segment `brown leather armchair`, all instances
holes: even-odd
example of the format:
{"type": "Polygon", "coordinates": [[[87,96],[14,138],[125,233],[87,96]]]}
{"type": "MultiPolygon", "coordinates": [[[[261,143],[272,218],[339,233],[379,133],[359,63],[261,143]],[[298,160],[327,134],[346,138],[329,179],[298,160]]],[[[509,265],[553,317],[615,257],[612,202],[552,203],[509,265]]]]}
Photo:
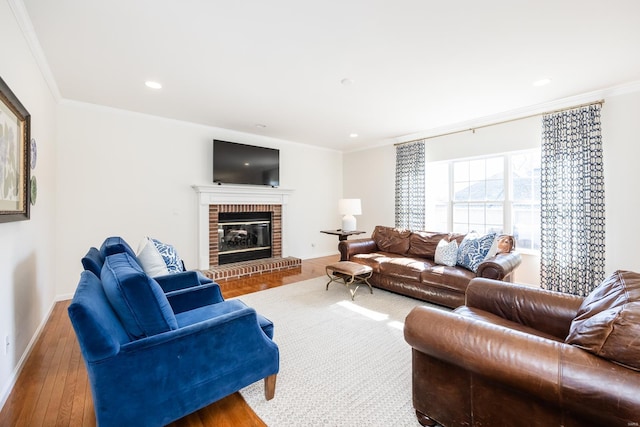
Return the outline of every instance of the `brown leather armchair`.
{"type": "Polygon", "coordinates": [[[616,271],[617,276],[602,289],[597,289],[587,299],[527,286],[480,278],[473,279],[467,289],[465,305],[453,311],[424,306],[417,307],[407,316],[405,324],[405,339],[412,347],[413,367],[413,404],[419,421],[422,425],[467,426],[625,426],[640,426],[640,386],[638,330],[640,309],[637,299],[640,293],[640,274],[616,271]]]}

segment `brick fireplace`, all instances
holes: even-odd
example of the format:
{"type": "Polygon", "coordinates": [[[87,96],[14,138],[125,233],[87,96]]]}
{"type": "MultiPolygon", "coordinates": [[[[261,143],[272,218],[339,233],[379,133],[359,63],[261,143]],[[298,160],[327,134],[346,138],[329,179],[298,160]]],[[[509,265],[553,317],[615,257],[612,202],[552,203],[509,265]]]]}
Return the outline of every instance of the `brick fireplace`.
{"type": "Polygon", "coordinates": [[[287,256],[286,236],[284,235],[282,225],[286,220],[288,197],[292,191],[278,188],[222,185],[223,186],[193,186],[198,196],[198,267],[206,275],[216,280],[228,279],[267,272],[291,269],[299,269],[302,260],[287,256]],[[247,213],[250,212],[271,212],[271,256],[263,259],[226,264],[222,265],[219,261],[220,242],[219,233],[219,219],[221,213],[247,213]]]}
{"type": "Polygon", "coordinates": [[[225,204],[221,205],[209,205],[209,267],[217,266],[222,264],[219,259],[220,250],[219,225],[220,213],[258,213],[267,212],[271,213],[271,240],[270,244],[271,250],[271,257],[277,258],[282,257],[282,247],[281,243],[282,229],[282,209],[281,205],[239,204],[225,204]]]}

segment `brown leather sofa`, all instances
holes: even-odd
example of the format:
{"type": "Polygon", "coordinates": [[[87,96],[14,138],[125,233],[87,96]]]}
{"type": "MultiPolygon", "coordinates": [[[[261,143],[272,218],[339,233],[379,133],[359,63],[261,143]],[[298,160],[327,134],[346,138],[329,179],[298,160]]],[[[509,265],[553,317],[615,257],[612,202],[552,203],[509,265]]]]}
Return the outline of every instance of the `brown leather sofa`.
{"type": "Polygon", "coordinates": [[[469,282],[476,277],[481,277],[507,281],[511,281],[513,271],[522,263],[518,252],[501,253],[481,263],[475,272],[460,266],[437,265],[434,260],[437,245],[443,239],[450,241],[455,240],[460,244],[466,235],[453,233],[399,230],[391,227],[377,226],[373,232],[371,238],[339,241],[339,248],[342,261],[350,261],[370,266],[373,270],[373,274],[369,281],[373,286],[411,297],[452,308],[464,305],[464,295],[469,282]]]}
{"type": "Polygon", "coordinates": [[[466,304],[451,312],[443,309],[423,306],[414,308],[406,318],[404,333],[406,341],[412,346],[413,403],[419,423],[430,426],[437,422],[444,426],[563,426],[567,427],[604,426],[639,426],[640,419],[640,274],[617,271],[586,298],[487,279],[473,279],[467,289],[466,304]]]}

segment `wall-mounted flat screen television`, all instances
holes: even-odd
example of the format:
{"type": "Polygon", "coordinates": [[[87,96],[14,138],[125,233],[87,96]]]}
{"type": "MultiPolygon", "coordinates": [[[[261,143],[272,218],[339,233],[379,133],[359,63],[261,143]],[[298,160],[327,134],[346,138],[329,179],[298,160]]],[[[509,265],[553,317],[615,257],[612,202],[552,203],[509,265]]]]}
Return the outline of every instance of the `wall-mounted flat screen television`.
{"type": "Polygon", "coordinates": [[[275,149],[218,140],[213,140],[213,182],[220,184],[234,184],[265,185],[275,187],[279,187],[279,150],[275,149]]]}

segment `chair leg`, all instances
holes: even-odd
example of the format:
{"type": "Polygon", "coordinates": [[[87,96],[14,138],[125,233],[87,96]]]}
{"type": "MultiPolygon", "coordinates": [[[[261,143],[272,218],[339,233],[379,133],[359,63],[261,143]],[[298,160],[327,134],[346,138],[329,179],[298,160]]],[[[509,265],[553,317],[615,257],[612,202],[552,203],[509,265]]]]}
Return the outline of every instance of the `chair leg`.
{"type": "Polygon", "coordinates": [[[266,400],[272,400],[275,394],[276,378],[277,374],[272,374],[274,375],[269,376],[264,379],[265,391],[265,396],[266,400]]]}
{"type": "Polygon", "coordinates": [[[430,417],[425,414],[421,413],[421,412],[417,410],[415,411],[417,419],[420,425],[427,427],[431,427],[436,425],[437,424],[435,420],[431,419],[430,417]]]}

